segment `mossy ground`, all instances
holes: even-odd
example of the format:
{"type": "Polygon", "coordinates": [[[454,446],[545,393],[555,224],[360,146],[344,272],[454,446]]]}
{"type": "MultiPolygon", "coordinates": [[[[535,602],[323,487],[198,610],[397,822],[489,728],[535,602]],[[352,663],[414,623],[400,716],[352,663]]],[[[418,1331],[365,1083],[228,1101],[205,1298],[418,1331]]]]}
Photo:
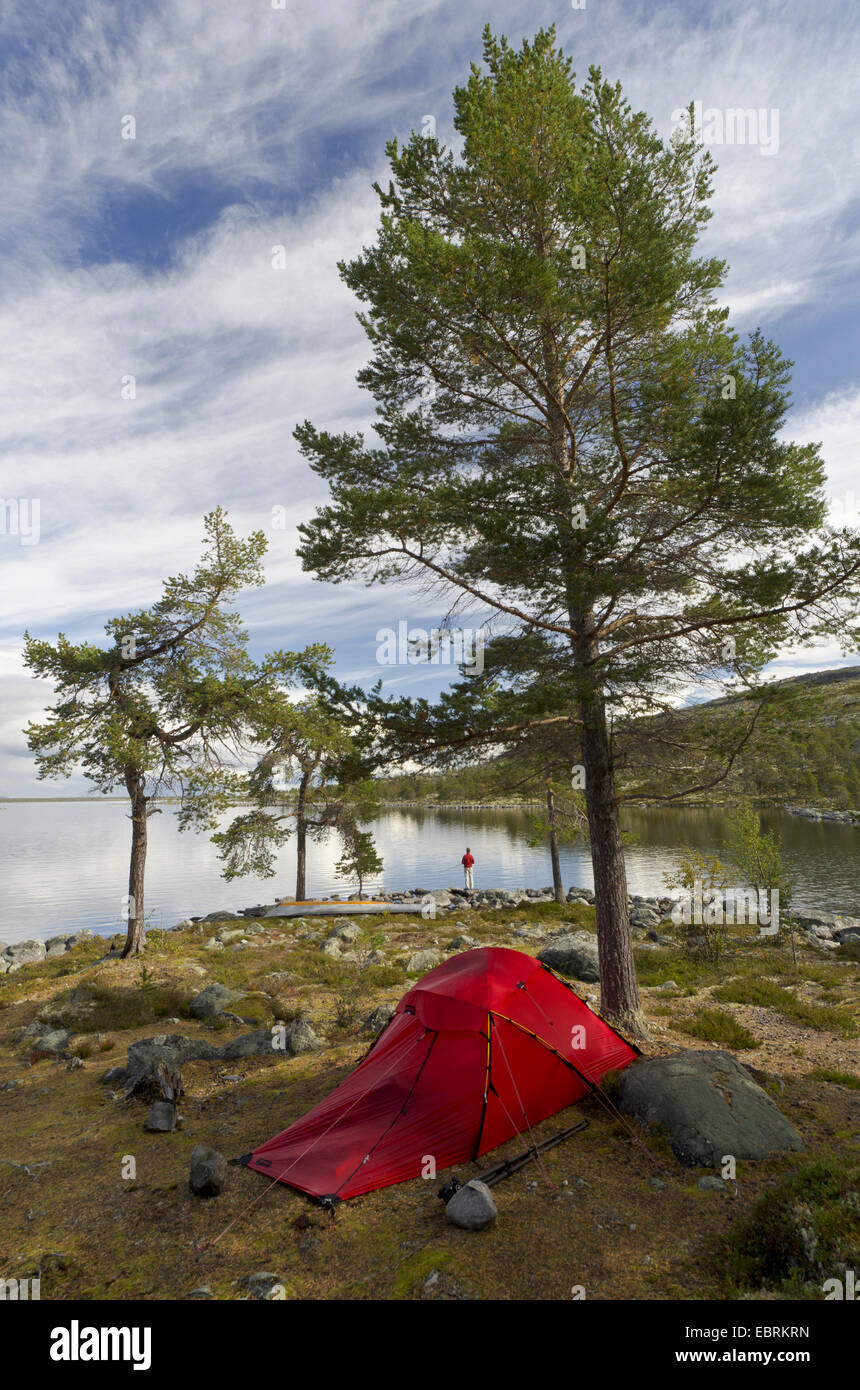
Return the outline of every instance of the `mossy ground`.
{"type": "MultiPolygon", "coordinates": [[[[341,1206],[334,1222],[300,1195],[235,1166],[220,1199],[194,1198],[186,1184],[191,1148],[202,1141],[235,1158],[295,1120],[328,1093],[360,1059],[370,1042],[359,1023],[377,1003],[395,1003],[408,986],[406,963],[413,950],[434,945],[441,953],[458,934],[536,954],[541,943],[513,936],[516,926],[564,922],[593,929],[593,911],[580,905],[543,905],[429,921],[398,916],[367,924],[358,948],[376,943],[387,963],[365,969],[325,958],[296,921],[270,921],[245,949],[206,950],[212,924],[177,933],[151,933],[143,959],[103,961],[104,940],[0,979],[0,1080],[24,1083],[0,1094],[0,1279],[42,1271],[42,1298],[174,1299],[206,1283],[218,1299],[247,1297],[238,1281],[263,1268],[279,1273],[288,1297],[322,1299],[565,1299],[580,1284],[592,1300],[759,1297],[748,1263],[741,1268],[731,1234],[754,1224],[783,1177],[797,1169],[797,1155],[738,1165],[737,1197],[700,1192],[695,1171],[679,1167],[661,1136],[638,1131],[660,1164],[661,1190],[650,1184],[659,1171],[629,1131],[592,1099],[538,1126],[539,1138],[588,1117],[589,1128],[544,1156],[547,1179],[533,1163],[494,1189],[501,1219],[477,1237],[450,1226],[435,1195],[444,1177],[381,1190],[341,1206]],[[214,1027],[189,1018],[188,1003],[206,983],[216,981],[250,992],[235,1009],[253,1025],[303,1014],[327,1040],[325,1050],[296,1057],[187,1064],[182,1128],[168,1136],[143,1131],[144,1103],[118,1101],[100,1080],[108,1067],[124,1063],[128,1043],[163,1031],[203,1036],[219,1044],[249,1029],[229,1020],[214,1027]],[[39,1058],[17,1039],[35,1016],[67,1026],[80,1066],[39,1058]],[[137,1177],[124,1177],[131,1156],[137,1177]]],[[[858,1068],[856,965],[802,950],[795,968],[788,949],[738,940],[715,967],[678,949],[644,944],[637,949],[644,1007],[654,1032],[645,1053],[732,1043],[701,1030],[719,1014],[752,1040],[741,1053],[806,1139],[805,1163],[856,1165],[860,1124],[854,1079],[858,1068]]],[[[523,1147],[516,1139],[482,1160],[485,1166],[523,1147]]],[[[596,986],[573,984],[594,1000],[596,986]]],[[[463,1164],[461,1178],[479,1170],[463,1164]]]]}

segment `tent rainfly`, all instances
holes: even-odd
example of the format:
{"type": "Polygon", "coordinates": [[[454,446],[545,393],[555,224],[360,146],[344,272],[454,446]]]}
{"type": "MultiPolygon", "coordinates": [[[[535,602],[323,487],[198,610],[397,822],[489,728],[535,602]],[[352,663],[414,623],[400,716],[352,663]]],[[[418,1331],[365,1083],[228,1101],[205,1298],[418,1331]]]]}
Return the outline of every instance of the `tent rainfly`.
{"type": "Polygon", "coordinates": [[[639,1054],[548,967],[518,951],[491,946],[456,955],[420,979],[401,1000],[392,1019],[356,1069],[316,1108],[240,1160],[253,1170],[307,1194],[326,1205],[473,1160],[584,1097],[609,1070],[625,1068],[639,1054]]]}

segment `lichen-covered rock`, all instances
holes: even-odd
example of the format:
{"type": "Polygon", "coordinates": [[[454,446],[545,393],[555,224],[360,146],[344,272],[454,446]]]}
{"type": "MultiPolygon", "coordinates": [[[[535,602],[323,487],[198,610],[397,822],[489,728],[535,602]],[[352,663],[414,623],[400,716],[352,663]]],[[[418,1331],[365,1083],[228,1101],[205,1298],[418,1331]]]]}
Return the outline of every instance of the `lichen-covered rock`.
{"type": "Polygon", "coordinates": [[[718,1167],[727,1154],[737,1159],[762,1159],[775,1152],[804,1149],[802,1137],[773,1101],[732,1054],[724,1051],[687,1051],[641,1061],[623,1071],[619,1080],[618,1107],[643,1123],[660,1125],[666,1132],[673,1152],[682,1164],[718,1167]]]}
{"type": "Polygon", "coordinates": [[[560,973],[587,982],[599,982],[599,970],[597,938],[584,930],[556,938],[538,954],[537,959],[560,973]]]}
{"type": "Polygon", "coordinates": [[[191,1015],[199,1019],[210,1019],[216,1017],[226,1011],[243,997],[243,992],[231,989],[219,983],[212,983],[202,990],[191,1002],[189,1007],[191,1015]]]}
{"type": "Polygon", "coordinates": [[[415,953],[410,958],[407,965],[407,972],[415,972],[423,974],[435,968],[441,962],[441,958],[437,952],[426,948],[415,953]]]}
{"type": "Polygon", "coordinates": [[[42,961],[46,959],[46,950],[45,943],[40,940],[27,940],[7,946],[4,953],[7,965],[8,973],[14,973],[25,965],[42,961]]]}
{"type": "Polygon", "coordinates": [[[62,1056],[66,1054],[70,1040],[69,1032],[38,1020],[33,1020],[24,1030],[20,1036],[20,1040],[29,1045],[32,1050],[62,1056]]]}

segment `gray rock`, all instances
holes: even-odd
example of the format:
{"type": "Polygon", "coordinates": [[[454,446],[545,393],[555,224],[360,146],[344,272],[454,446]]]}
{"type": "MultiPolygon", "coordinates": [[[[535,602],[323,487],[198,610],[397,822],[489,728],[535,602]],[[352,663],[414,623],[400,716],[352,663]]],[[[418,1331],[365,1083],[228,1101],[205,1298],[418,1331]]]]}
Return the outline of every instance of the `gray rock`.
{"type": "Polygon", "coordinates": [[[446,1215],[448,1220],[460,1228],[473,1231],[478,1231],[488,1228],[497,1219],[498,1211],[489,1188],[478,1179],[472,1179],[457,1191],[446,1204],[446,1215]]]}
{"type": "Polygon", "coordinates": [[[640,1061],[622,1072],[619,1082],[618,1108],[646,1124],[658,1124],[666,1130],[672,1150],[682,1164],[718,1167],[727,1154],[739,1159],[759,1159],[784,1150],[802,1151],[804,1145],[799,1133],[735,1057],[724,1051],[691,1051],[640,1061]]]}
{"type": "Polygon", "coordinates": [[[155,1074],[159,1063],[164,1063],[170,1071],[177,1069],[190,1060],[218,1058],[220,1051],[204,1039],[194,1039],[175,1034],[166,1034],[140,1040],[130,1045],[128,1050],[126,1096],[130,1095],[155,1074]]]}
{"type": "Polygon", "coordinates": [[[46,950],[45,943],[40,940],[26,940],[7,947],[5,951],[8,973],[13,973],[28,964],[39,962],[46,959],[46,950]]]}
{"type": "Polygon", "coordinates": [[[269,1029],[261,1029],[241,1036],[226,1044],[220,1051],[220,1057],[224,1060],[232,1061],[257,1056],[270,1056],[274,1054],[288,1055],[275,1046],[277,1035],[272,1033],[269,1029]]]}
{"type": "Polygon", "coordinates": [[[238,1281],[241,1286],[247,1289],[253,1298],[265,1301],[271,1301],[273,1297],[277,1297],[284,1286],[280,1276],[266,1271],[259,1271],[238,1281]]]}
{"type": "Polygon", "coordinates": [[[151,1132],[172,1132],[176,1125],[176,1110],[172,1101],[156,1101],[152,1106],[144,1122],[144,1129],[151,1132]]]}
{"type": "Polygon", "coordinates": [[[407,965],[407,972],[427,973],[441,963],[441,958],[437,952],[426,948],[415,953],[410,958],[407,965]]]}
{"type": "Polygon", "coordinates": [[[23,1082],[19,1079],[14,1079],[0,1084],[0,1091],[5,1092],[9,1092],[22,1086],[23,1082]]]}
{"type": "Polygon", "coordinates": [[[340,959],[343,955],[339,939],[335,937],[329,937],[321,945],[321,951],[328,956],[334,959],[340,959]]]}
{"type": "Polygon", "coordinates": [[[285,1025],[283,1049],[278,1045],[281,1035],[269,1029],[261,1029],[239,1037],[226,1044],[218,1054],[222,1060],[235,1060],[256,1056],[294,1056],[317,1049],[324,1044],[306,1019],[296,1019],[285,1025]]]}
{"type": "Polygon", "coordinates": [[[324,1042],[316,1032],[310,1023],[305,1018],[298,1018],[291,1021],[286,1028],[286,1046],[287,1055],[294,1056],[316,1050],[324,1046],[324,1042]]]}
{"type": "Polygon", "coordinates": [[[126,1068],[121,1066],[117,1066],[110,1069],[103,1075],[101,1079],[104,1084],[110,1084],[114,1085],[123,1083],[128,1079],[126,1068]]]}
{"type": "Polygon", "coordinates": [[[556,938],[538,954],[537,959],[560,973],[588,982],[599,982],[599,971],[597,938],[584,930],[556,938]]]}
{"type": "Polygon", "coordinates": [[[214,1297],[211,1287],[207,1285],[203,1285],[182,1296],[183,1300],[212,1300],[214,1297]]]}
{"type": "Polygon", "coordinates": [[[241,928],[225,928],[218,931],[215,938],[223,944],[228,944],[232,942],[242,940],[245,935],[245,926],[241,928]]]}
{"type": "Polygon", "coordinates": [[[715,1176],[703,1176],[698,1179],[697,1186],[701,1191],[715,1191],[727,1196],[728,1188],[723,1178],[715,1176]]]}
{"type": "Polygon", "coordinates": [[[34,1020],[23,1030],[19,1040],[29,1044],[32,1049],[61,1056],[66,1054],[71,1036],[68,1031],[54,1027],[39,1020],[34,1020]]]}
{"type": "Polygon", "coordinates": [[[449,952],[458,951],[464,951],[478,945],[478,941],[466,934],[460,934],[452,941],[447,949],[449,952]]]}
{"type": "Polygon", "coordinates": [[[630,915],[631,924],[637,926],[645,928],[656,928],[659,924],[661,919],[659,913],[652,909],[642,906],[634,908],[630,915]]]}
{"type": "Polygon", "coordinates": [[[453,893],[447,890],[434,890],[428,895],[434,899],[438,907],[449,907],[454,901],[454,897],[453,893]]]}
{"type": "Polygon", "coordinates": [[[67,938],[66,942],[67,950],[72,950],[77,946],[86,943],[93,939],[93,933],[88,929],[81,929],[67,938]]]}
{"type": "Polygon", "coordinates": [[[227,1177],[227,1160],[223,1155],[208,1146],[199,1144],[192,1149],[189,1178],[189,1187],[196,1195],[209,1198],[219,1196],[227,1177]]]}
{"type": "Polygon", "coordinates": [[[676,981],[670,979],[663,982],[659,987],[662,991],[675,990],[679,988],[676,981]]]}
{"type": "Polygon", "coordinates": [[[211,922],[225,920],[240,920],[239,914],[226,910],[219,910],[206,915],[202,920],[206,922],[211,922]]]}
{"type": "Polygon", "coordinates": [[[379,1034],[394,1016],[395,1010],[393,1006],[384,1004],[375,1008],[362,1025],[363,1031],[379,1034]]]}
{"type": "Polygon", "coordinates": [[[212,983],[199,993],[191,1002],[189,1007],[192,1016],[201,1019],[211,1019],[226,1011],[243,997],[243,993],[229,988],[219,983],[212,983]]]}
{"type": "Polygon", "coordinates": [[[333,938],[345,941],[352,942],[356,940],[362,933],[361,928],[355,923],[345,919],[336,921],[330,935],[333,938]]]}

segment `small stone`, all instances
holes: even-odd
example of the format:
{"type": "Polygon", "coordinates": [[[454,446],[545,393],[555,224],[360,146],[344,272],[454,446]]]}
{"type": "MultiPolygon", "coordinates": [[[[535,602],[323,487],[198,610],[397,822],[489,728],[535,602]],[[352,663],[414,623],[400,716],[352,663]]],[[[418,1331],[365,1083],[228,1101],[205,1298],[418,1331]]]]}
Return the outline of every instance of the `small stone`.
{"type": "Polygon", "coordinates": [[[488,1228],[497,1220],[498,1212],[489,1187],[478,1179],[472,1179],[455,1193],[446,1205],[446,1218],[460,1228],[472,1231],[478,1231],[488,1228]]]}
{"type": "Polygon", "coordinates": [[[725,1182],[721,1177],[711,1176],[703,1176],[698,1179],[697,1186],[701,1191],[714,1191],[726,1194],[728,1190],[725,1182]]]}
{"type": "Polygon", "coordinates": [[[363,1031],[371,1032],[377,1034],[381,1032],[395,1015],[395,1008],[388,1004],[383,1004],[374,1009],[363,1024],[363,1031]]]}
{"type": "Polygon", "coordinates": [[[238,1281],[240,1285],[248,1290],[252,1298],[263,1301],[268,1301],[279,1298],[283,1291],[283,1282],[279,1275],[264,1271],[259,1271],[238,1281]]]}
{"type": "Polygon", "coordinates": [[[196,1195],[209,1198],[219,1196],[227,1177],[227,1159],[215,1150],[205,1145],[196,1145],[192,1151],[190,1167],[189,1186],[196,1195]]]}
{"type": "Polygon", "coordinates": [[[168,1101],[157,1101],[152,1106],[144,1124],[144,1129],[151,1132],[171,1132],[175,1129],[176,1119],[175,1105],[168,1101]]]}

